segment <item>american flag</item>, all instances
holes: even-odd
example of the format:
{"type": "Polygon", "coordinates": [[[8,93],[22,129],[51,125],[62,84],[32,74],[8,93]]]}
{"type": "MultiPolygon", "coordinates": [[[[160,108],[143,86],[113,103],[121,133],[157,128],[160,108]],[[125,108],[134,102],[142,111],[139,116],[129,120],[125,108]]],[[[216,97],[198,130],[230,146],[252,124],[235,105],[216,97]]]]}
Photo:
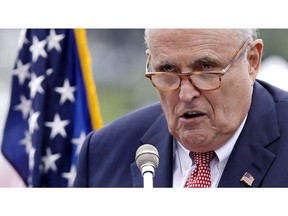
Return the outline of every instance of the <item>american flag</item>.
{"type": "Polygon", "coordinates": [[[240,181],[244,181],[248,186],[252,186],[253,183],[255,179],[254,178],[250,173],[246,172],[245,173],[240,180],[240,181]]]}
{"type": "Polygon", "coordinates": [[[13,71],[11,101],[3,136],[2,153],[13,166],[28,187],[72,187],[76,172],[76,165],[80,149],[85,137],[90,131],[101,127],[102,123],[98,102],[97,95],[92,76],[89,53],[86,38],[86,31],[82,29],[30,29],[21,31],[19,39],[19,50],[13,71]]]}

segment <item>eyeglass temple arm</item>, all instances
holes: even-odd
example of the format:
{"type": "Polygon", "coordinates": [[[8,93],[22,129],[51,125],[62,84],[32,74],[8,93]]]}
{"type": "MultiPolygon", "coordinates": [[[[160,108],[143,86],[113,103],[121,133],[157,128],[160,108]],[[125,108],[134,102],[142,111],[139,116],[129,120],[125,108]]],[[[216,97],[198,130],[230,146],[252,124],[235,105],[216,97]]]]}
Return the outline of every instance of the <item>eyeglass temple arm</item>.
{"type": "Polygon", "coordinates": [[[242,51],[246,50],[243,48],[246,48],[250,42],[249,41],[250,38],[248,38],[243,44],[240,49],[236,55],[226,67],[227,68],[223,69],[223,73],[226,73],[229,68],[230,68],[233,63],[237,61],[240,56],[245,52],[242,51]]]}
{"type": "Polygon", "coordinates": [[[146,50],[146,55],[148,56],[146,64],[146,73],[149,72],[149,66],[151,58],[150,51],[148,50],[146,50]]]}

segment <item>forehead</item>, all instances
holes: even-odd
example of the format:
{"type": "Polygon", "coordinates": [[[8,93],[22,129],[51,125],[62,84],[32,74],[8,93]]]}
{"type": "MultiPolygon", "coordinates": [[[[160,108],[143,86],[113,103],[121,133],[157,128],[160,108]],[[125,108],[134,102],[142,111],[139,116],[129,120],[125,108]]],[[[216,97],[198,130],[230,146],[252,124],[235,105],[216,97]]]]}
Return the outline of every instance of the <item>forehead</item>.
{"type": "Polygon", "coordinates": [[[237,32],[232,29],[151,29],[153,30],[148,30],[147,35],[147,40],[149,48],[152,53],[158,51],[167,51],[173,49],[175,53],[175,51],[182,49],[196,49],[194,50],[201,49],[222,49],[227,48],[232,46],[237,48],[237,32]]]}

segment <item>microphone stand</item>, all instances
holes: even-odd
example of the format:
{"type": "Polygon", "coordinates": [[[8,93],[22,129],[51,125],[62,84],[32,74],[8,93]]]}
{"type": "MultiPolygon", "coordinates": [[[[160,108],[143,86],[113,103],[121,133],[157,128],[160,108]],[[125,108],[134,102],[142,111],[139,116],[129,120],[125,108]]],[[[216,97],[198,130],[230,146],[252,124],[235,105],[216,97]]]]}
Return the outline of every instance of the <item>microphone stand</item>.
{"type": "Polygon", "coordinates": [[[144,166],[142,169],[143,182],[144,188],[153,188],[153,183],[154,171],[154,167],[152,166],[144,166]]]}

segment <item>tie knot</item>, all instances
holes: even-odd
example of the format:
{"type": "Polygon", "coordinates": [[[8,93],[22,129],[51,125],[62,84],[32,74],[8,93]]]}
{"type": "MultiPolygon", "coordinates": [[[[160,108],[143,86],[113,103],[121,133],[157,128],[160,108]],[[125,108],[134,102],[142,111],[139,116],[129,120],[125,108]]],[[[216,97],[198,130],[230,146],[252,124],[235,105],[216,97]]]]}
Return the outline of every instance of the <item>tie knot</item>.
{"type": "Polygon", "coordinates": [[[210,164],[211,161],[214,155],[214,151],[209,151],[211,152],[191,152],[193,156],[194,160],[196,164],[210,164]]]}

